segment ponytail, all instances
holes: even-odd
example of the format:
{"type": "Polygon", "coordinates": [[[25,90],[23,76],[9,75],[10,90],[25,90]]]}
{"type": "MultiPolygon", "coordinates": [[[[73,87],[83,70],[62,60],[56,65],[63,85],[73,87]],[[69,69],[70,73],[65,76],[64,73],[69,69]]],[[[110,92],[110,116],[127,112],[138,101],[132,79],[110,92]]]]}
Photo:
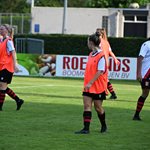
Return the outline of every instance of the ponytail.
{"type": "Polygon", "coordinates": [[[14,35],[14,28],[11,27],[11,31],[9,33],[11,38],[13,39],[14,35]]]}
{"type": "Polygon", "coordinates": [[[102,38],[105,40],[107,40],[107,36],[105,28],[102,28],[101,30],[102,38]]]}

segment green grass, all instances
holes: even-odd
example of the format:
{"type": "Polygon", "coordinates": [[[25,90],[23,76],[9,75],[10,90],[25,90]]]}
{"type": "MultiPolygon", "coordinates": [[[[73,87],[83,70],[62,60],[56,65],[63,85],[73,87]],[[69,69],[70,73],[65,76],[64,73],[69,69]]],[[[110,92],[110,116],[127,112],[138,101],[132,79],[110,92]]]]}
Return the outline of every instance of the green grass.
{"type": "Polygon", "coordinates": [[[15,111],[17,104],[7,96],[2,112],[0,112],[0,150],[99,150],[149,150],[150,148],[150,109],[150,103],[147,98],[141,114],[143,121],[140,122],[131,120],[136,106],[136,102],[141,92],[139,84],[135,81],[128,81],[112,80],[113,85],[117,93],[118,99],[114,101],[108,99],[104,102],[104,106],[106,113],[106,119],[108,126],[108,132],[104,134],[99,133],[100,125],[96,114],[93,108],[93,116],[89,135],[77,135],[73,133],[82,128],[82,114],[83,110],[82,97],[81,95],[83,80],[79,79],[46,78],[14,77],[12,84],[10,86],[21,98],[25,100],[25,103],[20,111],[15,111]]]}

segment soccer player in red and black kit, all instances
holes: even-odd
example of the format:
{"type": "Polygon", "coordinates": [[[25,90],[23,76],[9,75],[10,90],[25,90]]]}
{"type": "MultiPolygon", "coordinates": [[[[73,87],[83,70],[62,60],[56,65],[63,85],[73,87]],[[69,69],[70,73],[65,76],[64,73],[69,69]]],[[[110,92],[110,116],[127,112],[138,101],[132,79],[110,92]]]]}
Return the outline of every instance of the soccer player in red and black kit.
{"type": "Polygon", "coordinates": [[[2,37],[0,44],[0,111],[2,111],[3,104],[5,99],[5,94],[7,94],[16,101],[17,106],[16,110],[19,110],[24,102],[24,101],[17,96],[7,85],[11,83],[12,77],[14,72],[18,72],[19,70],[17,66],[16,55],[15,49],[13,44],[12,39],[11,37],[13,36],[12,29],[10,26],[5,24],[0,26],[0,34],[2,37]],[[10,36],[7,35],[11,34],[10,35],[10,36]]]}
{"type": "Polygon", "coordinates": [[[88,60],[86,66],[84,77],[84,81],[83,98],[84,107],[83,118],[83,122],[84,126],[82,130],[75,132],[77,134],[88,134],[90,130],[89,129],[92,116],[92,102],[94,102],[94,106],[101,124],[101,128],[100,131],[101,133],[106,132],[107,128],[105,120],[105,112],[102,106],[103,101],[106,97],[106,93],[105,92],[107,88],[107,80],[108,74],[107,72],[106,61],[104,53],[99,47],[100,41],[99,37],[95,34],[91,35],[90,35],[88,39],[88,46],[91,51],[92,51],[89,55],[88,60]]]}
{"type": "Polygon", "coordinates": [[[139,120],[137,121],[141,120],[140,115],[139,115],[144,105],[145,101],[147,98],[149,94],[150,88],[150,38],[149,40],[143,43],[141,47],[139,55],[137,59],[137,80],[139,81],[141,85],[142,93],[140,97],[138,99],[135,113],[133,117],[133,120],[139,120]]]}

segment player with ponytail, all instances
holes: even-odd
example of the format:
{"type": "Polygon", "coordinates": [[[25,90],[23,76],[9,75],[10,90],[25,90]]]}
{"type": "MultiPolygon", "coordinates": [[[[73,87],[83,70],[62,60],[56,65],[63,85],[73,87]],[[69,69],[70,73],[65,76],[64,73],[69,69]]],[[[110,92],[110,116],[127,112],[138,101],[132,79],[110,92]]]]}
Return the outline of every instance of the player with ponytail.
{"type": "MultiPolygon", "coordinates": [[[[120,63],[117,59],[113,52],[112,51],[109,43],[107,37],[105,29],[97,28],[96,31],[96,35],[99,36],[100,40],[101,40],[100,47],[104,52],[105,56],[106,56],[106,60],[107,68],[109,68],[109,57],[111,56],[114,60],[117,65],[121,64],[120,63]]],[[[108,79],[107,88],[108,90],[111,94],[110,99],[116,99],[117,97],[112,85],[108,79]]]]}
{"type": "Polygon", "coordinates": [[[90,130],[90,125],[92,117],[92,103],[94,103],[94,107],[97,113],[100,123],[100,132],[103,133],[107,131],[107,127],[105,119],[105,111],[102,105],[103,104],[103,100],[106,98],[106,94],[105,92],[107,88],[107,82],[108,70],[106,65],[106,61],[104,53],[99,47],[100,41],[99,37],[95,34],[93,34],[88,37],[88,47],[91,51],[88,58],[88,63],[87,61],[84,77],[84,81],[83,98],[84,109],[83,114],[83,126],[84,126],[82,130],[75,132],[77,134],[89,134],[90,130]]]}

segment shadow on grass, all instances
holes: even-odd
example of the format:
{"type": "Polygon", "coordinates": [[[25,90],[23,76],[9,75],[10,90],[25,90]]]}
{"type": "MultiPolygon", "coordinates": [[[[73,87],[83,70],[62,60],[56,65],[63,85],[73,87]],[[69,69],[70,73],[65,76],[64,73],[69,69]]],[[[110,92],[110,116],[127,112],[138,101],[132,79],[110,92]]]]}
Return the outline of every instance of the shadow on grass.
{"type": "MultiPolygon", "coordinates": [[[[35,117],[35,118],[43,116],[43,120],[45,118],[50,118],[51,120],[51,116],[56,116],[53,118],[55,118],[61,121],[68,121],[72,124],[76,117],[77,118],[82,121],[83,105],[73,104],[68,104],[70,103],[65,104],[59,103],[54,103],[50,101],[49,103],[32,102],[25,102],[22,107],[20,111],[15,111],[16,105],[15,101],[7,100],[6,101],[3,106],[5,110],[0,113],[6,115],[13,112],[14,116],[17,112],[17,115],[22,115],[22,114],[26,116],[26,115],[30,118],[35,117]],[[70,118],[70,122],[69,120],[70,118]]],[[[132,109],[120,108],[105,106],[104,108],[106,112],[108,120],[112,120],[112,122],[115,120],[117,120],[122,123],[122,122],[131,120],[133,113],[134,115],[134,110],[132,109]]],[[[146,110],[143,109],[141,114],[143,114],[147,116],[143,118],[150,119],[149,114],[150,111],[146,110]]],[[[96,117],[97,119],[97,115],[93,106],[93,113],[96,117]]]]}
{"type": "Polygon", "coordinates": [[[108,130],[107,134],[103,135],[99,133],[100,128],[100,124],[95,111],[93,110],[92,120],[91,125],[91,132],[89,136],[83,135],[75,135],[74,131],[80,130],[82,127],[82,115],[83,105],[65,104],[45,103],[25,102],[21,110],[16,112],[15,109],[15,103],[9,100],[5,102],[5,103],[3,112],[0,112],[0,118],[1,134],[0,139],[3,144],[3,147],[6,146],[5,149],[17,150],[22,149],[24,150],[29,149],[36,149],[37,145],[40,148],[37,150],[44,149],[49,149],[55,150],[59,149],[66,150],[76,150],[80,149],[95,150],[99,147],[104,150],[110,149],[112,150],[129,149],[132,145],[133,149],[140,150],[142,144],[146,145],[146,148],[148,148],[150,134],[146,134],[149,132],[149,121],[150,123],[149,111],[142,110],[143,121],[137,122],[132,120],[133,110],[121,108],[105,107],[106,115],[106,119],[108,126],[108,130]],[[15,146],[10,144],[12,143],[16,143],[15,146]],[[94,144],[96,147],[92,148],[94,144]],[[20,142],[14,142],[18,140],[20,142]],[[130,146],[128,145],[133,144],[130,146]]]}
{"type": "MultiPolygon", "coordinates": [[[[70,96],[63,95],[65,96],[61,95],[56,94],[58,95],[52,94],[38,93],[30,93],[18,92],[16,93],[20,95],[33,96],[47,97],[56,98],[61,98],[76,99],[81,99],[82,100],[83,99],[82,94],[81,92],[81,96],[73,96],[75,95],[71,96],[70,96]]],[[[114,100],[108,98],[110,97],[108,95],[106,98],[106,101],[111,101],[125,103],[123,102],[127,103],[125,102],[134,103],[135,103],[135,100],[120,99],[118,98],[114,100]]],[[[146,103],[150,103],[149,101],[146,101],[146,103]]],[[[137,97],[138,99],[138,96],[137,97]]]]}
{"type": "Polygon", "coordinates": [[[67,95],[64,96],[56,94],[58,95],[51,94],[39,93],[26,93],[22,92],[24,93],[20,92],[17,92],[17,94],[19,94],[29,96],[35,96],[48,97],[59,98],[63,98],[76,99],[82,99],[82,95],[80,96],[65,96],[67,95]]]}

